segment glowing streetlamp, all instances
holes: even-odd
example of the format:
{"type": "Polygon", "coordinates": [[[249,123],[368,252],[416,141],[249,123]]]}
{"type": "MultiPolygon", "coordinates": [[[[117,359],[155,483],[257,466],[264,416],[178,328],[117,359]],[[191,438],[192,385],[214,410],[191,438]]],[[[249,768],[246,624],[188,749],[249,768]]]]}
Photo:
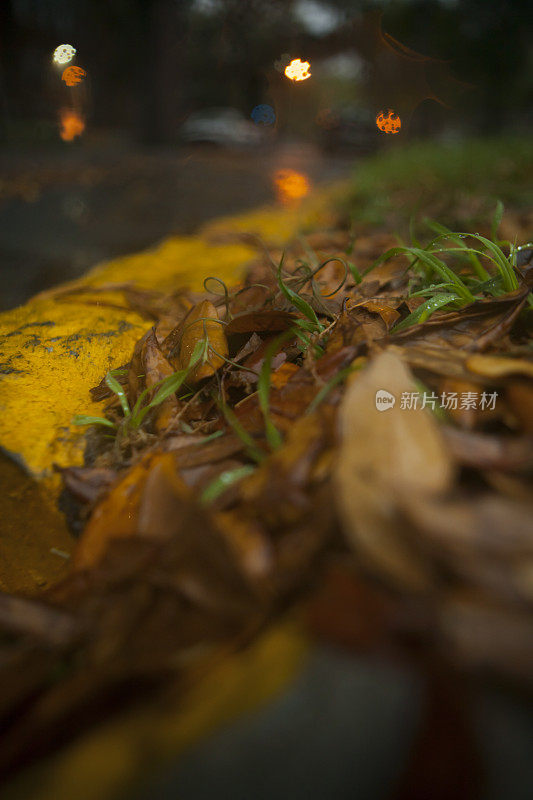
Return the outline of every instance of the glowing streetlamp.
{"type": "Polygon", "coordinates": [[[310,67],[310,63],[306,61],[303,62],[299,59],[293,59],[287,66],[284,71],[287,78],[296,82],[305,80],[311,77],[310,67]]]}

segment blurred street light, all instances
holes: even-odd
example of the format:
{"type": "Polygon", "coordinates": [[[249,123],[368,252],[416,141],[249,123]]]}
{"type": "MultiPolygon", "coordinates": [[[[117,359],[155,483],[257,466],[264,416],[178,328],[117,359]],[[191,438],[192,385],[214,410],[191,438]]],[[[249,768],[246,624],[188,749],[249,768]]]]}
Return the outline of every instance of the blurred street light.
{"type": "Polygon", "coordinates": [[[311,77],[310,67],[310,63],[306,61],[303,62],[299,59],[293,59],[285,69],[285,75],[291,80],[297,82],[305,80],[311,77]]]}
{"type": "Polygon", "coordinates": [[[60,121],[61,125],[60,132],[60,136],[63,141],[71,141],[82,134],[85,129],[85,122],[82,116],[76,111],[74,109],[62,108],[60,111],[60,121]]]}
{"type": "Polygon", "coordinates": [[[78,84],[83,80],[87,73],[84,69],[78,66],[69,66],[63,71],[62,78],[66,85],[70,87],[74,86],[78,84]]]}
{"type": "Polygon", "coordinates": [[[377,127],[383,132],[387,134],[395,134],[399,132],[401,128],[401,118],[392,109],[388,109],[387,112],[382,111],[377,115],[376,120],[377,127]]]}
{"type": "Polygon", "coordinates": [[[278,201],[284,205],[295,206],[310,192],[310,185],[307,177],[303,174],[291,169],[279,169],[274,176],[274,183],[276,190],[278,201]]]}
{"type": "Polygon", "coordinates": [[[62,44],[57,47],[54,51],[53,58],[54,63],[60,65],[69,63],[76,54],[76,48],[69,44],[62,44]]]}

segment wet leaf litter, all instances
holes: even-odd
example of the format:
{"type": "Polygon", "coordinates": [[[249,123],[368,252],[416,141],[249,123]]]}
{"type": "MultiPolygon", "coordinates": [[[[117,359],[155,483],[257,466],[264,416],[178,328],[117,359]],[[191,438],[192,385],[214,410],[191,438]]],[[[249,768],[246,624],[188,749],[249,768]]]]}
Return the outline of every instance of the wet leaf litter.
{"type": "Polygon", "coordinates": [[[72,524],[80,534],[69,575],[42,596],[26,599],[3,595],[0,608],[5,706],[9,723],[2,738],[0,769],[8,773],[52,747],[52,730],[58,743],[138,695],[180,690],[186,668],[252,642],[268,625],[294,603],[309,607],[310,629],[331,640],[346,639],[342,621],[365,618],[371,630],[347,638],[358,647],[370,640],[420,641],[462,669],[487,671],[523,686],[530,680],[533,657],[533,549],[531,477],[532,464],[531,252],[491,236],[457,234],[432,224],[424,244],[402,245],[386,233],[356,237],[344,230],[319,232],[298,240],[284,252],[260,250],[242,285],[228,287],[213,274],[200,293],[161,294],[121,285],[124,305],[145,315],[147,327],[126,364],[117,364],[90,392],[102,405],[102,416],[75,420],[87,428],[87,466],[61,470],[72,524]],[[332,601],[331,572],[357,588],[332,601]]]}

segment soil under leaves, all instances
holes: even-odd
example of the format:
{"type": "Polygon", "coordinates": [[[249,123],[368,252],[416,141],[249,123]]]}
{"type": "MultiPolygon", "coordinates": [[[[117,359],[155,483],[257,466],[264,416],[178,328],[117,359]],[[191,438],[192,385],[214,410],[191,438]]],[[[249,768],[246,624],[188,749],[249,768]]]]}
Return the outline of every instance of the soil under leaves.
{"type": "Polygon", "coordinates": [[[492,672],[526,688],[533,664],[533,549],[531,479],[533,464],[533,365],[527,300],[533,277],[529,251],[523,251],[515,291],[477,298],[474,304],[438,311],[423,323],[393,329],[424,301],[409,292],[416,274],[408,257],[398,255],[366,271],[397,240],[383,231],[354,238],[341,228],[298,240],[286,253],[260,251],[243,285],[229,289],[216,280],[216,264],[203,296],[181,291],[169,296],[123,286],[124,300],[147,317],[147,329],[127,364],[92,390],[111,425],[94,426],[88,435],[87,466],[63,471],[73,524],[81,533],[70,576],[41,598],[0,597],[3,711],[8,721],[1,738],[0,771],[11,772],[143,694],[178,691],[189,678],[191,663],[206,663],[222,650],[243,647],[291,603],[303,603],[313,634],[360,650],[389,647],[434,654],[461,669],[492,672]],[[395,397],[395,406],[382,410],[375,400],[381,389],[395,397]]]}

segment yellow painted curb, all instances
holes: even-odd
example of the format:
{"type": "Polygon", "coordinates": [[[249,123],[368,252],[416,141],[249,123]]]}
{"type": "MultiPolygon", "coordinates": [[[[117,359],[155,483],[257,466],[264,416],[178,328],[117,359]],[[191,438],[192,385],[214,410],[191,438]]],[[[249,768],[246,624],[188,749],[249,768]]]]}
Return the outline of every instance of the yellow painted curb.
{"type": "MultiPolygon", "coordinates": [[[[41,294],[23,306],[0,315],[0,447],[9,452],[32,475],[44,480],[45,495],[51,504],[58,484],[54,479],[53,466],[82,464],[85,432],[70,423],[75,414],[101,414],[101,404],[91,403],[88,389],[98,383],[107,370],[129,361],[135,343],[150,324],[134,311],[111,307],[104,302],[124,303],[120,292],[65,295],[61,288],[41,294]]],[[[147,707],[121,717],[88,734],[45,763],[37,765],[20,776],[5,793],[8,799],[102,800],[120,795],[125,786],[164,760],[175,756],[222,724],[268,701],[298,673],[310,648],[299,622],[295,618],[270,630],[250,648],[230,658],[213,671],[176,706],[147,707]]],[[[69,287],[99,287],[128,282],[142,288],[171,291],[187,284],[198,291],[208,275],[216,275],[229,284],[239,280],[247,263],[257,252],[241,235],[249,233],[274,247],[281,247],[301,231],[330,225],[331,189],[314,194],[300,209],[269,208],[210,223],[196,236],[169,238],[153,249],[99,265],[69,287]]],[[[56,578],[57,564],[45,565],[35,577],[31,571],[36,550],[20,558],[18,575],[0,577],[0,587],[12,591],[31,591],[56,578]]],[[[46,536],[29,523],[29,535],[39,539],[39,559],[50,554],[50,544],[65,551],[69,550],[67,532],[48,523],[46,536]]],[[[6,531],[15,557],[20,550],[20,532],[6,531]]]]}
{"type": "MultiPolygon", "coordinates": [[[[114,308],[104,303],[123,303],[121,295],[115,291],[97,295],[65,295],[61,289],[43,293],[23,306],[0,315],[0,447],[7,451],[32,475],[54,482],[53,465],[76,465],[83,462],[84,432],[70,423],[75,414],[101,414],[101,406],[90,401],[89,389],[99,382],[108,369],[119,366],[129,360],[134,344],[148,327],[147,321],[134,311],[114,308]]],[[[281,246],[303,229],[328,224],[332,194],[339,189],[335,187],[315,194],[298,209],[268,208],[210,223],[196,236],[169,238],[153,249],[117,259],[95,267],[82,279],[69,283],[69,287],[100,287],[127,282],[143,288],[169,291],[187,285],[199,291],[206,276],[217,275],[229,284],[239,281],[245,266],[257,251],[238,236],[248,233],[261,237],[268,245],[281,246]]]]}
{"type": "Polygon", "coordinates": [[[150,705],[125,714],[87,734],[45,762],[27,770],[3,791],[5,800],[112,800],[124,796],[128,787],[134,788],[168,762],[224,724],[229,724],[240,716],[265,704],[285,687],[301,670],[312,649],[296,614],[269,630],[252,646],[226,659],[191,690],[180,703],[162,706],[150,705]]]}

